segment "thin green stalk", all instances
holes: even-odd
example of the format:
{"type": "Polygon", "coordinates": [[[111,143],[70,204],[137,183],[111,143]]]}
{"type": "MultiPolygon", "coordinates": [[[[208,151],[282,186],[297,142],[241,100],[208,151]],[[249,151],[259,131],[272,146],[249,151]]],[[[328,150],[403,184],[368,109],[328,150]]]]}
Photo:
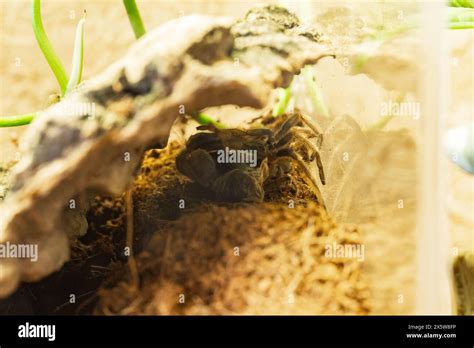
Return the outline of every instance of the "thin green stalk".
{"type": "Polygon", "coordinates": [[[146,31],[143,24],[140,13],[136,4],[135,0],[123,0],[124,5],[126,9],[132,28],[137,39],[144,35],[146,31]]]}
{"type": "Polygon", "coordinates": [[[279,99],[277,103],[275,105],[272,112],[272,116],[275,117],[282,115],[285,111],[287,107],[291,97],[290,87],[289,87],[285,89],[279,89],[279,99]]]}
{"type": "Polygon", "coordinates": [[[450,22],[470,22],[474,21],[474,9],[470,8],[455,8],[453,7],[448,9],[449,16],[450,22]]]}
{"type": "Polygon", "coordinates": [[[26,125],[30,123],[36,115],[36,113],[29,113],[29,114],[10,116],[3,117],[5,116],[0,117],[0,127],[12,127],[26,125]]]}
{"type": "Polygon", "coordinates": [[[449,29],[474,29],[474,22],[455,22],[449,24],[449,29]]]}
{"type": "Polygon", "coordinates": [[[50,42],[44,29],[43,24],[41,19],[40,0],[32,0],[32,24],[35,36],[39,46],[43,53],[56,78],[60,87],[61,92],[63,95],[66,90],[68,79],[67,75],[63,66],[59,58],[53,48],[50,42]]]}
{"type": "Polygon", "coordinates": [[[71,75],[67,86],[65,94],[68,94],[75,89],[80,82],[82,77],[83,64],[84,38],[84,29],[85,17],[86,13],[84,11],[84,17],[79,22],[77,26],[74,46],[74,50],[73,54],[71,75]]]}
{"type": "Polygon", "coordinates": [[[452,7],[461,7],[470,8],[474,8],[474,0],[451,0],[448,4],[452,7]]]}
{"type": "Polygon", "coordinates": [[[316,82],[312,67],[307,66],[303,68],[302,72],[306,86],[310,96],[313,106],[315,112],[319,112],[323,117],[329,118],[330,116],[329,112],[325,104],[322,92],[316,82]]]}
{"type": "Polygon", "coordinates": [[[451,7],[449,10],[449,29],[470,29],[474,27],[474,9],[472,8],[451,7]]]}
{"type": "Polygon", "coordinates": [[[203,113],[199,113],[193,117],[199,123],[202,125],[206,125],[211,124],[218,128],[222,129],[227,127],[225,125],[215,120],[211,117],[203,113]]]}
{"type": "Polygon", "coordinates": [[[449,29],[474,29],[474,0],[455,0],[448,3],[451,7],[449,10],[449,29]]]}

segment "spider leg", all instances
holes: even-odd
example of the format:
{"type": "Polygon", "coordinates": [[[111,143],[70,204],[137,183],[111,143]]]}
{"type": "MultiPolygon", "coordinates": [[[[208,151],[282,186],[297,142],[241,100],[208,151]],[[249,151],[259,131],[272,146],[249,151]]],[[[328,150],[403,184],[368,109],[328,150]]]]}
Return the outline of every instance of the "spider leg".
{"type": "Polygon", "coordinates": [[[215,160],[208,152],[202,149],[198,149],[191,151],[184,151],[179,154],[176,159],[176,167],[179,172],[204,187],[209,187],[214,181],[218,175],[215,160]]]}
{"type": "Polygon", "coordinates": [[[312,150],[315,157],[320,179],[322,184],[325,185],[326,181],[325,180],[325,176],[322,161],[317,146],[309,140],[297,132],[295,131],[291,133],[293,134],[293,136],[297,138],[305,145],[310,149],[312,150]]]}
{"type": "Polygon", "coordinates": [[[291,150],[286,153],[290,156],[290,157],[294,159],[297,164],[300,168],[310,180],[311,181],[311,185],[318,201],[325,209],[326,207],[321,192],[317,184],[317,180],[316,179],[312,173],[311,169],[307,166],[303,159],[298,154],[291,150]]]}
{"type": "Polygon", "coordinates": [[[187,151],[195,150],[200,148],[207,149],[217,149],[223,146],[218,136],[214,133],[201,132],[193,135],[189,138],[186,144],[187,151]]]}
{"type": "Polygon", "coordinates": [[[314,138],[316,136],[312,130],[304,127],[299,126],[295,126],[294,125],[293,130],[297,130],[299,132],[308,136],[308,138],[314,138]]]}
{"type": "Polygon", "coordinates": [[[322,184],[325,185],[326,183],[324,171],[323,166],[319,152],[317,152],[315,153],[316,157],[316,161],[318,169],[320,179],[322,184]]]}
{"type": "Polygon", "coordinates": [[[282,123],[280,127],[276,133],[274,138],[276,143],[279,143],[282,139],[286,137],[290,130],[300,122],[299,116],[297,114],[293,114],[293,115],[289,117],[282,123]]]}
{"type": "Polygon", "coordinates": [[[207,124],[205,125],[201,125],[196,127],[197,130],[205,130],[213,132],[217,132],[218,130],[219,129],[212,124],[207,124]]]}
{"type": "Polygon", "coordinates": [[[289,142],[287,135],[292,129],[302,130],[309,138],[316,137],[318,138],[318,147],[321,147],[323,140],[323,132],[319,125],[311,119],[298,111],[287,119],[281,126],[277,132],[274,139],[277,144],[277,148],[289,142]],[[301,122],[309,128],[309,129],[301,127],[297,124],[301,122]]]}
{"type": "Polygon", "coordinates": [[[263,184],[269,176],[270,175],[268,162],[268,158],[266,158],[261,162],[260,169],[260,178],[259,176],[260,183],[263,187],[263,184]]]}
{"type": "Polygon", "coordinates": [[[252,129],[246,130],[246,133],[251,136],[260,137],[269,138],[273,136],[273,133],[271,129],[265,128],[254,128],[256,129],[252,129]]]}
{"type": "Polygon", "coordinates": [[[295,126],[293,129],[294,131],[300,133],[298,134],[304,135],[309,139],[317,138],[317,142],[316,146],[319,148],[321,148],[323,140],[323,135],[321,134],[316,134],[310,129],[302,127],[295,126]]]}
{"type": "Polygon", "coordinates": [[[282,137],[275,143],[274,148],[277,152],[278,151],[287,147],[288,147],[288,145],[293,139],[293,134],[290,132],[289,132],[282,137]]]}
{"type": "Polygon", "coordinates": [[[254,203],[263,201],[264,197],[264,193],[262,185],[259,181],[259,178],[254,176],[255,173],[245,171],[238,169],[234,169],[219,177],[213,182],[212,187],[217,199],[220,201],[233,202],[245,202],[254,203]]]}
{"type": "Polygon", "coordinates": [[[302,113],[298,111],[296,115],[297,115],[302,122],[313,131],[315,135],[319,137],[320,141],[319,139],[318,142],[322,143],[318,145],[322,145],[323,136],[323,132],[319,125],[313,120],[302,113]]]}

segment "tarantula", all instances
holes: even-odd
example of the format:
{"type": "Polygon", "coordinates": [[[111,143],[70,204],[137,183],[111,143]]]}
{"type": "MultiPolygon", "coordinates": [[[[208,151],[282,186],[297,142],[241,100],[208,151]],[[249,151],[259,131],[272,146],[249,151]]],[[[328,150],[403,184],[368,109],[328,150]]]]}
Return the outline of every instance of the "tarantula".
{"type": "Polygon", "coordinates": [[[321,182],[324,186],[325,180],[323,167],[318,149],[321,145],[323,140],[322,133],[314,122],[298,111],[294,113],[282,115],[279,124],[270,128],[244,129],[219,129],[211,125],[200,126],[196,128],[206,132],[200,132],[190,137],[186,144],[186,148],[177,156],[176,162],[177,170],[199,185],[212,191],[215,199],[219,201],[238,202],[255,202],[262,201],[264,197],[264,183],[267,178],[287,175],[292,170],[292,163],[296,163],[308,177],[319,202],[324,205],[317,181],[307,163],[316,161],[321,182]],[[317,138],[316,144],[312,143],[311,138],[317,138]]]}

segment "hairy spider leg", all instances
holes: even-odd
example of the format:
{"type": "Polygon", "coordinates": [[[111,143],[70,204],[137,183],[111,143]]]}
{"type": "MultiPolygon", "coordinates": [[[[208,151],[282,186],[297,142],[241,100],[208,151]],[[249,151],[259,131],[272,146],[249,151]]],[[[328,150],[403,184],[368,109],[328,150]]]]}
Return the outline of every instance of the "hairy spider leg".
{"type": "Polygon", "coordinates": [[[319,150],[315,144],[308,139],[303,136],[296,131],[292,131],[293,136],[299,140],[308,148],[312,151],[312,155],[314,156],[311,157],[312,161],[315,157],[320,179],[322,184],[325,185],[326,183],[324,171],[322,161],[319,152],[319,150]]]}
{"type": "Polygon", "coordinates": [[[286,155],[286,156],[291,157],[297,164],[304,173],[309,179],[319,203],[325,208],[326,208],[326,206],[322,197],[321,191],[319,189],[316,179],[312,173],[311,169],[307,166],[301,156],[296,153],[296,152],[289,148],[288,148],[284,151],[286,155]]]}

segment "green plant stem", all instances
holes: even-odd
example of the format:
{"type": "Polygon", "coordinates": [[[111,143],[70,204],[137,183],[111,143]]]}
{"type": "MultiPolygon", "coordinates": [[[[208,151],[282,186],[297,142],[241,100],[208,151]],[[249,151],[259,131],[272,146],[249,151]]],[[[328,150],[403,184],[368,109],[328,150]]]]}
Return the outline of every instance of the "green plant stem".
{"type": "Polygon", "coordinates": [[[449,10],[449,29],[470,29],[474,28],[474,9],[472,8],[451,7],[449,10]]]}
{"type": "Polygon", "coordinates": [[[307,66],[303,68],[302,72],[306,86],[310,96],[313,105],[314,111],[318,113],[327,118],[330,118],[329,112],[325,104],[323,96],[321,91],[315,80],[315,77],[311,66],[307,66]]]}
{"type": "Polygon", "coordinates": [[[449,29],[474,29],[474,22],[456,22],[454,23],[450,23],[449,25],[449,29]]]}
{"type": "Polygon", "coordinates": [[[3,117],[5,116],[0,117],[0,127],[12,127],[25,125],[29,124],[33,120],[37,113],[29,113],[29,114],[10,116],[3,117]]]}
{"type": "Polygon", "coordinates": [[[470,8],[455,8],[453,7],[448,9],[448,11],[450,22],[470,22],[474,21],[474,9],[470,8]]]}
{"type": "Polygon", "coordinates": [[[71,75],[65,92],[66,95],[75,89],[80,82],[82,77],[83,64],[84,38],[84,31],[85,15],[84,11],[84,17],[79,22],[77,26],[75,39],[74,46],[74,50],[73,54],[71,75]]]}
{"type": "Polygon", "coordinates": [[[449,2],[449,6],[454,7],[461,7],[470,8],[474,8],[474,0],[452,0],[449,2]]]}
{"type": "Polygon", "coordinates": [[[211,124],[215,126],[217,128],[223,129],[227,127],[223,124],[215,120],[211,117],[203,113],[199,113],[192,117],[196,120],[196,121],[202,125],[206,125],[211,124]]]}
{"type": "Polygon", "coordinates": [[[35,36],[39,46],[43,53],[56,78],[60,87],[61,92],[63,95],[66,90],[68,79],[67,75],[63,66],[59,58],[53,48],[50,42],[44,29],[41,17],[40,0],[32,0],[32,24],[35,36]]]}
{"type": "Polygon", "coordinates": [[[144,25],[142,21],[140,13],[136,4],[135,0],[123,0],[124,5],[126,9],[130,22],[136,38],[138,39],[145,34],[145,30],[144,25]]]}
{"type": "Polygon", "coordinates": [[[449,9],[449,29],[474,29],[474,0],[458,0],[456,1],[450,1],[449,5],[451,6],[449,9]]]}
{"type": "Polygon", "coordinates": [[[275,105],[272,112],[272,116],[275,117],[282,115],[285,111],[287,107],[291,97],[290,87],[287,88],[279,90],[279,99],[277,103],[275,105]]]}

